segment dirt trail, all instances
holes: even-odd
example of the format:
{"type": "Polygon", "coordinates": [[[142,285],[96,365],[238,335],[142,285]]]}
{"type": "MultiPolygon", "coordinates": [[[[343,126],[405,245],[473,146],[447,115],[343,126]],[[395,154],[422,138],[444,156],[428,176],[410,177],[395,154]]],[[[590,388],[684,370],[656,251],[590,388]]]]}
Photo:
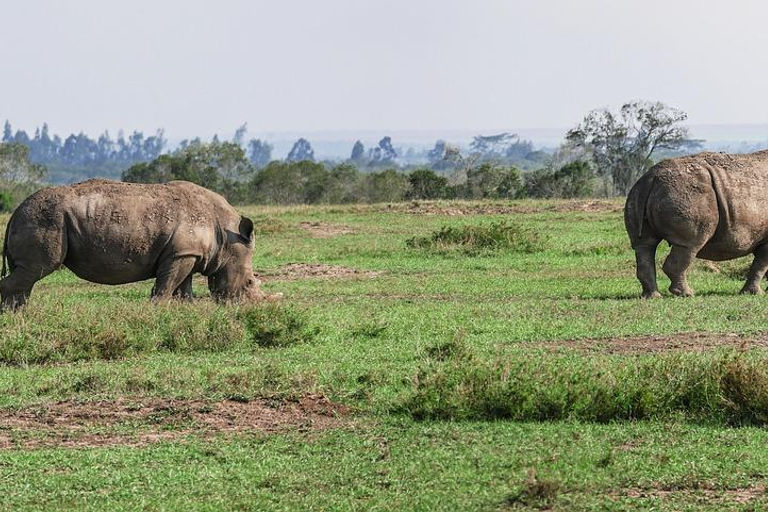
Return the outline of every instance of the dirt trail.
{"type": "Polygon", "coordinates": [[[304,221],[299,224],[301,228],[308,232],[312,238],[331,238],[348,234],[352,234],[356,232],[353,228],[344,225],[327,223],[325,222],[314,222],[304,221]]]}
{"type": "Polygon", "coordinates": [[[689,332],[670,335],[652,335],[628,337],[573,340],[562,340],[537,343],[537,346],[554,351],[566,349],[607,354],[646,354],[676,351],[684,351],[701,352],[718,348],[733,348],[745,350],[758,347],[768,348],[768,333],[750,335],[689,332]]]}
{"type": "Polygon", "coordinates": [[[262,432],[271,433],[291,430],[308,431],[338,427],[350,423],[345,417],[350,412],[346,406],[334,403],[320,395],[308,395],[296,401],[270,401],[266,400],[209,402],[201,400],[123,399],[112,401],[65,401],[19,409],[0,410],[0,449],[51,447],[88,447],[122,445],[139,446],[162,440],[171,440],[191,434],[209,435],[221,432],[262,432]]]}
{"type": "Polygon", "coordinates": [[[418,215],[434,215],[453,216],[476,215],[521,214],[553,212],[563,213],[568,212],[600,213],[605,212],[617,212],[623,210],[623,204],[609,200],[575,200],[573,201],[561,201],[551,204],[520,203],[516,204],[472,204],[452,203],[448,204],[415,202],[411,203],[403,203],[395,205],[388,205],[387,211],[402,212],[418,215]]]}
{"type": "Polygon", "coordinates": [[[362,278],[371,278],[379,276],[383,272],[357,269],[349,267],[323,264],[317,263],[292,263],[283,266],[276,270],[264,271],[256,271],[257,275],[264,281],[273,281],[294,280],[314,278],[315,279],[339,279],[362,278]]]}

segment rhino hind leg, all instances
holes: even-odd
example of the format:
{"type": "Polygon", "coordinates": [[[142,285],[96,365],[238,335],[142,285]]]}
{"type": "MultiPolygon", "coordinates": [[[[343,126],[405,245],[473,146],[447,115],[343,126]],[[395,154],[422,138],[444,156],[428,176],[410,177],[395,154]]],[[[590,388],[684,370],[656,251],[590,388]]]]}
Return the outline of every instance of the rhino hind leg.
{"type": "Polygon", "coordinates": [[[760,286],[761,281],[768,271],[768,245],[762,245],[757,247],[754,253],[754,259],[749,270],[746,281],[740,293],[745,294],[750,294],[759,295],[764,293],[760,286]]]}
{"type": "Polygon", "coordinates": [[[35,269],[38,271],[31,271],[25,268],[20,267],[16,267],[12,272],[0,281],[0,310],[14,310],[24,306],[29,298],[35,283],[54,271],[56,268],[51,268],[35,269]]]}
{"type": "Polygon", "coordinates": [[[191,301],[193,299],[192,284],[192,278],[194,274],[190,273],[181,284],[173,293],[173,297],[178,299],[191,301]]]}
{"type": "Polygon", "coordinates": [[[152,300],[158,300],[169,299],[176,295],[176,291],[180,289],[184,290],[184,285],[189,278],[190,296],[191,294],[191,278],[197,259],[192,257],[177,258],[169,259],[161,263],[158,269],[155,284],[152,290],[151,296],[152,300]]]}
{"type": "Polygon", "coordinates": [[[647,245],[642,245],[635,247],[636,263],[636,275],[642,286],[642,297],[647,299],[660,297],[657,284],[655,259],[656,251],[659,242],[655,241],[647,245]]]}
{"type": "Polygon", "coordinates": [[[693,291],[688,285],[686,275],[688,269],[694,260],[700,248],[693,248],[673,245],[670,253],[666,259],[662,267],[664,272],[671,280],[669,291],[674,295],[686,297],[695,295],[693,291]]]}

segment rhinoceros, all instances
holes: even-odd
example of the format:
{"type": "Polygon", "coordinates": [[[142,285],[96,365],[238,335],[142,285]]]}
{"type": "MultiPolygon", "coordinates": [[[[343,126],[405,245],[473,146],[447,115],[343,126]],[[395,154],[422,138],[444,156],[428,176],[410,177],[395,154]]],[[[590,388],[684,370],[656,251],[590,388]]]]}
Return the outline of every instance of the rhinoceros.
{"type": "Polygon", "coordinates": [[[192,275],[198,272],[207,277],[211,295],[218,300],[262,298],[252,267],[254,228],[252,220],[238,214],[222,196],[193,183],[178,181],[161,184],[132,184],[98,179],[67,186],[44,188],[28,197],[13,213],[6,228],[0,288],[1,308],[14,308],[25,304],[36,282],[63,266],[85,280],[97,283],[115,285],[156,278],[151,294],[152,299],[192,298],[192,275]],[[6,261],[10,273],[6,276],[6,261]]]}
{"type": "Polygon", "coordinates": [[[671,281],[669,292],[679,296],[690,296],[694,294],[686,279],[686,272],[695,258],[716,261],[730,260],[753,253],[754,257],[741,293],[763,294],[760,283],[768,270],[768,150],[754,153],[741,155],[708,152],[663,161],[651,168],[630,190],[625,207],[625,225],[636,256],[637,276],[642,286],[642,298],[660,297],[656,280],[655,255],[658,244],[665,239],[672,249],[662,268],[671,281]]]}

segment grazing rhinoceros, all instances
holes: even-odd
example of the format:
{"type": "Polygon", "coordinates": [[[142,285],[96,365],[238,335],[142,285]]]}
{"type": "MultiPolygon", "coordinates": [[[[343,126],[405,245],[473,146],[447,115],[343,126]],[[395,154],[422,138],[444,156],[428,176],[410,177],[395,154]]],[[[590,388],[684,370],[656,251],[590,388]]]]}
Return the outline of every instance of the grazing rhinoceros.
{"type": "Polygon", "coordinates": [[[655,250],[662,239],[671,245],[671,252],[664,262],[663,271],[671,279],[670,292],[680,296],[692,296],[693,292],[686,282],[686,271],[695,258],[717,261],[733,259],[752,253],[754,257],[742,293],[761,294],[760,282],[768,270],[768,150],[755,153],[739,155],[706,152],[691,156],[664,160],[652,168],[631,188],[625,207],[625,223],[636,257],[638,278],[642,285],[642,297],[650,298],[659,296],[656,280],[655,263],[655,250]]]}
{"type": "Polygon", "coordinates": [[[208,277],[208,287],[216,300],[261,298],[258,283],[252,270],[253,224],[251,220],[240,216],[222,196],[192,183],[176,181],[165,184],[135,184],[101,180],[90,180],[76,185],[45,188],[31,195],[14,211],[7,225],[3,255],[2,279],[0,283],[1,307],[18,307],[26,302],[35,283],[63,265],[82,278],[92,282],[114,285],[156,278],[152,299],[192,298],[192,275],[198,272],[208,277]],[[6,260],[11,273],[6,276],[6,260]]]}

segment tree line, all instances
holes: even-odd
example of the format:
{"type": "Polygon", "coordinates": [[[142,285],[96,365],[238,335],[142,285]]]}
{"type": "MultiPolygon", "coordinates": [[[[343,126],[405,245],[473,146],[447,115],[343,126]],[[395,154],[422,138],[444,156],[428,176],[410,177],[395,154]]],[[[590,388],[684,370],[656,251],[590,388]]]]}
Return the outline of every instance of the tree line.
{"type": "Polygon", "coordinates": [[[272,161],[261,169],[253,165],[241,145],[231,142],[213,141],[209,143],[195,142],[149,162],[135,164],[120,176],[124,181],[139,183],[161,183],[173,180],[188,180],[220,193],[234,203],[261,204],[326,204],[391,202],[428,199],[512,199],[528,197],[580,197],[594,194],[597,184],[596,175],[587,161],[573,161],[556,168],[549,167],[525,173],[516,167],[489,161],[478,162],[468,166],[452,176],[445,176],[428,167],[406,171],[393,168],[374,171],[361,170],[350,162],[330,164],[308,160],[286,161],[272,161]]]}
{"type": "Polygon", "coordinates": [[[541,197],[568,197],[625,195],[637,179],[660,158],[699,151],[702,141],[691,140],[684,124],[686,114],[661,102],[627,102],[617,111],[602,109],[589,112],[578,126],[567,132],[564,143],[552,154],[535,149],[532,143],[510,133],[476,136],[465,150],[440,139],[424,154],[420,165],[413,165],[413,154],[396,147],[390,137],[383,137],[375,147],[366,148],[360,140],[355,143],[348,159],[340,162],[317,162],[310,140],[300,138],[283,161],[272,159],[273,145],[260,139],[247,139],[247,124],[238,128],[232,140],[222,141],[216,136],[208,143],[200,139],[184,140],[171,152],[162,130],[148,137],[136,130],[126,138],[121,131],[114,140],[107,131],[94,141],[82,133],[63,139],[51,134],[46,123],[31,136],[22,130],[14,132],[8,120],[5,124],[0,149],[0,207],[17,202],[23,193],[47,182],[64,183],[95,177],[119,178],[131,182],[157,183],[177,179],[189,180],[222,193],[233,202],[273,204],[312,203],[387,202],[414,199],[461,199],[541,197]]]}

